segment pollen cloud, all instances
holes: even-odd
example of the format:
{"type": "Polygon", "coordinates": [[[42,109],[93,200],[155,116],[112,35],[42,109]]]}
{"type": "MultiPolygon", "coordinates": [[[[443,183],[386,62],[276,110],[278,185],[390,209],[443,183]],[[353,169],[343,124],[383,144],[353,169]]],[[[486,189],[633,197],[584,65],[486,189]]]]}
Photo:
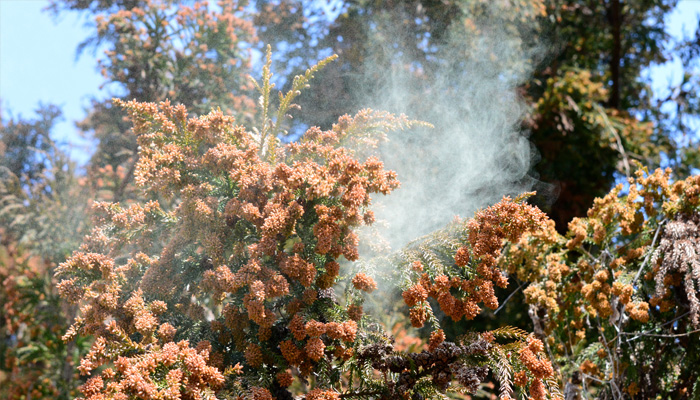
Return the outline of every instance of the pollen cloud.
{"type": "Polygon", "coordinates": [[[526,107],[517,90],[529,76],[535,60],[543,54],[543,49],[535,41],[537,10],[514,11],[505,1],[484,6],[477,11],[465,9],[462,19],[453,21],[444,39],[446,44],[434,49],[430,56],[439,61],[426,63],[429,69],[403,57],[410,49],[396,43],[395,38],[405,36],[398,25],[375,23],[376,29],[385,34],[376,36],[392,39],[374,44],[375,51],[367,63],[377,69],[368,75],[383,78],[370,84],[382,88],[365,102],[374,107],[408,115],[431,123],[435,127],[394,133],[381,152],[386,166],[398,172],[401,188],[388,197],[375,197],[375,206],[380,227],[384,221],[383,236],[388,239],[393,249],[443,226],[456,216],[469,217],[478,209],[494,203],[505,195],[515,195],[534,188],[541,192],[549,189],[529,174],[537,155],[522,128],[526,107]]]}

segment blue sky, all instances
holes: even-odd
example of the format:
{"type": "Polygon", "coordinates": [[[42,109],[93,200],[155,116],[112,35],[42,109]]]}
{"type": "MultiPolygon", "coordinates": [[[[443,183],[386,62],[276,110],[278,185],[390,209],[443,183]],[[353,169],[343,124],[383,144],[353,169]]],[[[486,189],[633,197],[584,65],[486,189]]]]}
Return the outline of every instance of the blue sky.
{"type": "Polygon", "coordinates": [[[55,22],[48,13],[41,11],[48,3],[43,0],[0,0],[0,96],[4,116],[9,109],[14,116],[21,115],[30,118],[40,102],[55,104],[63,108],[64,120],[55,128],[55,138],[70,145],[73,158],[84,162],[87,158],[90,150],[89,143],[79,138],[75,133],[74,122],[85,116],[84,108],[89,105],[89,96],[98,94],[100,85],[103,81],[96,69],[96,61],[94,56],[87,52],[77,61],[75,50],[78,44],[88,36],[89,32],[75,15],[65,15],[55,22]]]}
{"type": "MultiPolygon", "coordinates": [[[[669,16],[667,29],[670,34],[677,38],[681,38],[685,36],[690,36],[694,33],[698,23],[698,17],[700,14],[700,0],[681,0],[678,5],[677,9],[669,16]]],[[[658,91],[669,86],[668,82],[678,83],[682,80],[681,61],[677,58],[672,60],[664,65],[651,67],[649,72],[654,80],[653,89],[658,91]]]]}
{"type": "MultiPolygon", "coordinates": [[[[47,0],[0,0],[0,98],[4,116],[9,109],[13,115],[32,116],[40,101],[61,106],[65,119],[57,125],[54,132],[55,138],[69,146],[72,157],[83,164],[90,154],[90,142],[77,137],[73,122],[83,118],[91,96],[107,96],[98,89],[103,80],[96,69],[96,56],[87,51],[77,60],[75,49],[91,32],[77,15],[70,13],[55,21],[52,17],[42,10],[47,4],[47,0]]],[[[669,18],[668,30],[676,37],[694,32],[700,12],[700,0],[682,0],[677,9],[669,18]]],[[[681,80],[680,62],[676,60],[663,66],[650,68],[649,73],[654,80],[654,88],[659,91],[669,83],[681,80]]]]}

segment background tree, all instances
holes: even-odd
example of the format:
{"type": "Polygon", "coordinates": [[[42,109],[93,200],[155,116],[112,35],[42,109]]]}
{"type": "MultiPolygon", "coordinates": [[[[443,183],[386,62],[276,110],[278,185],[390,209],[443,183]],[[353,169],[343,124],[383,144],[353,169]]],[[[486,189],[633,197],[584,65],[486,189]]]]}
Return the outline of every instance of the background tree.
{"type": "Polygon", "coordinates": [[[52,398],[67,399],[75,395],[79,379],[74,369],[88,344],[88,340],[66,343],[60,339],[74,313],[58,296],[52,269],[72,252],[87,231],[82,215],[92,194],[76,174],[74,165],[50,137],[53,124],[61,115],[56,106],[44,106],[39,109],[35,120],[11,117],[0,124],[0,280],[3,286],[0,296],[2,307],[2,319],[0,323],[0,396],[11,399],[30,398],[52,398]]]}
{"type": "MultiPolygon", "coordinates": [[[[71,11],[83,13],[95,30],[94,34],[79,46],[78,53],[88,49],[105,54],[97,61],[105,81],[104,85],[110,92],[107,99],[94,98],[88,117],[79,123],[80,130],[97,139],[97,148],[92,165],[98,167],[110,165],[115,169],[121,165],[126,167],[128,180],[135,164],[136,144],[122,113],[112,106],[111,98],[136,99],[140,101],[161,101],[167,99],[174,103],[184,104],[195,115],[208,112],[211,107],[217,107],[243,120],[250,119],[254,105],[248,96],[252,88],[247,77],[250,66],[249,46],[255,39],[253,26],[247,19],[243,5],[236,2],[221,2],[217,7],[198,0],[189,5],[171,1],[134,1],[114,2],[57,0],[51,2],[49,9],[55,13],[71,11]]],[[[123,187],[114,192],[119,196],[123,187]]]]}

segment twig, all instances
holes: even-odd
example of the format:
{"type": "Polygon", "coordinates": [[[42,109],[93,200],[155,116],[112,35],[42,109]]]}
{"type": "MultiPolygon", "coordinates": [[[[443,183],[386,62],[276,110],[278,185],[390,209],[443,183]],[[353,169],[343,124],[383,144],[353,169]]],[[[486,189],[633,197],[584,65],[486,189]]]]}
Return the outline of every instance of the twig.
{"type": "Polygon", "coordinates": [[[659,223],[659,225],[656,230],[653,240],[651,244],[649,253],[648,253],[634,278],[631,283],[633,285],[637,282],[641,275],[641,273],[644,268],[654,252],[654,246],[662,227],[667,222],[666,218],[659,223]]]}
{"type": "Polygon", "coordinates": [[[382,394],[382,391],[374,390],[375,391],[369,390],[368,391],[358,392],[353,392],[340,394],[339,396],[341,399],[346,398],[365,396],[372,396],[382,394]]]}
{"type": "MultiPolygon", "coordinates": [[[[651,332],[657,329],[662,328],[679,320],[689,314],[690,313],[689,311],[671,320],[666,322],[663,324],[640,333],[646,334],[651,332]]],[[[619,332],[617,336],[609,341],[611,343],[616,340],[622,335],[634,335],[639,334],[639,332],[619,332]]],[[[628,340],[626,341],[628,342],[637,338],[633,338],[628,340]]]]}
{"type": "Polygon", "coordinates": [[[115,191],[114,196],[115,201],[120,201],[123,194],[127,186],[131,181],[135,171],[136,166],[138,162],[139,156],[137,151],[133,156],[128,170],[124,178],[119,185],[115,191]]]}
{"type": "Polygon", "coordinates": [[[605,348],[612,370],[612,379],[608,380],[608,382],[610,385],[612,394],[615,399],[624,398],[620,389],[617,384],[617,365],[613,357],[602,329],[601,328],[600,317],[596,317],[596,321],[599,335],[600,333],[602,340],[601,341],[605,348]]]}
{"type": "Polygon", "coordinates": [[[629,333],[623,332],[623,334],[628,335],[638,335],[628,340],[628,342],[636,339],[642,336],[656,337],[669,338],[674,338],[688,336],[695,333],[700,333],[700,328],[695,330],[678,334],[653,334],[642,332],[631,332],[629,333]]]}
{"type": "Polygon", "coordinates": [[[498,313],[514,295],[524,286],[525,282],[524,282],[520,284],[518,288],[511,293],[502,303],[494,312],[494,315],[498,313]]]}
{"type": "Polygon", "coordinates": [[[605,381],[599,379],[594,377],[594,376],[584,373],[582,373],[584,379],[587,379],[595,381],[602,384],[605,384],[605,381]]]}
{"type": "Polygon", "coordinates": [[[629,178],[630,176],[630,171],[629,158],[626,152],[622,143],[622,140],[617,130],[609,120],[607,115],[604,110],[600,106],[596,104],[595,107],[603,119],[605,125],[611,133],[616,141],[617,146],[620,154],[621,155],[626,177],[629,178]]]}

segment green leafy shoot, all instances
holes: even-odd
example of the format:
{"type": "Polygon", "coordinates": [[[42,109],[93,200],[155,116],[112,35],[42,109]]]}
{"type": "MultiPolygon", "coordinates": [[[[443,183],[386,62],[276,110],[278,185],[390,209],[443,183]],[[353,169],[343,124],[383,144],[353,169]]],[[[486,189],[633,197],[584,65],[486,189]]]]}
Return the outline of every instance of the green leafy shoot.
{"type": "Polygon", "coordinates": [[[294,77],[291,89],[285,94],[279,91],[279,103],[276,114],[273,119],[271,109],[271,92],[275,85],[270,81],[273,75],[271,71],[271,47],[269,44],[266,49],[266,59],[263,70],[261,83],[250,77],[260,95],[259,102],[261,110],[261,116],[260,129],[254,128],[254,132],[259,143],[260,152],[261,156],[268,156],[274,159],[279,134],[285,136],[289,133],[283,127],[284,120],[288,118],[292,118],[288,112],[294,108],[300,108],[294,102],[295,98],[301,94],[301,90],[308,88],[310,80],[313,79],[315,73],[337,58],[337,55],[330,56],[322,60],[305,71],[304,75],[298,75],[294,77]]]}

